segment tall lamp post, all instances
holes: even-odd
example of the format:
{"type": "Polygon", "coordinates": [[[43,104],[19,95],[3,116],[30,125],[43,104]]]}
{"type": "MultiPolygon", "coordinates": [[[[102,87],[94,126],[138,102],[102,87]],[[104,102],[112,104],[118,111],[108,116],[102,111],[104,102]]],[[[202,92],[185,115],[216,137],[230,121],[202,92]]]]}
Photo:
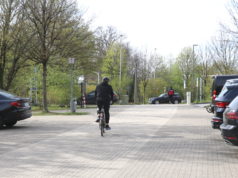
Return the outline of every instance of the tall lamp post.
{"type": "Polygon", "coordinates": [[[119,95],[121,101],[121,89],[122,75],[122,43],[121,45],[123,35],[120,35],[120,59],[119,74],[119,95]]]}
{"type": "Polygon", "coordinates": [[[123,35],[120,35],[120,67],[119,76],[119,80],[120,84],[119,82],[120,86],[120,90],[121,89],[121,85],[122,73],[122,45],[121,44],[123,35]]]}
{"type": "Polygon", "coordinates": [[[195,74],[194,76],[195,70],[195,50],[194,50],[196,46],[199,46],[197,44],[193,44],[192,49],[192,77],[193,91],[193,96],[194,94],[195,79],[195,74]]]}
{"type": "Polygon", "coordinates": [[[93,73],[97,74],[97,84],[101,83],[100,82],[100,72],[95,72],[93,73]]]}
{"type": "Polygon", "coordinates": [[[75,102],[73,98],[73,81],[74,83],[73,78],[73,69],[75,61],[75,58],[69,58],[68,61],[71,66],[71,75],[70,90],[70,109],[72,113],[75,112],[76,112],[76,107],[75,102]]]}

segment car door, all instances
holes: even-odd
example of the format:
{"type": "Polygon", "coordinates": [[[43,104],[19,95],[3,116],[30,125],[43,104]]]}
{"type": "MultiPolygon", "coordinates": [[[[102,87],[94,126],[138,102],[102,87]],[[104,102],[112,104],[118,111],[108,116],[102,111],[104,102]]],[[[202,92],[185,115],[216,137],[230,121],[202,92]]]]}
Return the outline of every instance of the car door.
{"type": "Polygon", "coordinates": [[[160,99],[160,103],[168,103],[169,101],[168,94],[163,94],[161,98],[160,99]]]}
{"type": "Polygon", "coordinates": [[[169,98],[168,94],[165,94],[164,97],[164,103],[169,103],[169,98]]]}
{"type": "Polygon", "coordinates": [[[89,104],[96,104],[95,93],[95,91],[91,91],[93,92],[88,93],[86,99],[86,103],[89,104]]]}

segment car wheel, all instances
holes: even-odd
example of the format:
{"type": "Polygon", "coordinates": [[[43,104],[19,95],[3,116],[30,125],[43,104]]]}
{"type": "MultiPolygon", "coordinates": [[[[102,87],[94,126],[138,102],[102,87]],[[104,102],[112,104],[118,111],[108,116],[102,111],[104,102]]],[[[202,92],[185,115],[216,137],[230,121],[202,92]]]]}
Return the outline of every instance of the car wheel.
{"type": "Polygon", "coordinates": [[[13,121],[5,123],[6,127],[10,128],[14,126],[17,122],[18,121],[13,121]]]}
{"type": "Polygon", "coordinates": [[[160,103],[157,99],[155,102],[155,104],[159,104],[160,103]]]}
{"type": "Polygon", "coordinates": [[[180,101],[176,100],[175,99],[174,104],[179,104],[179,102],[180,101]]]}
{"type": "Polygon", "coordinates": [[[2,129],[4,124],[3,123],[1,115],[0,117],[0,129],[2,129]]]}

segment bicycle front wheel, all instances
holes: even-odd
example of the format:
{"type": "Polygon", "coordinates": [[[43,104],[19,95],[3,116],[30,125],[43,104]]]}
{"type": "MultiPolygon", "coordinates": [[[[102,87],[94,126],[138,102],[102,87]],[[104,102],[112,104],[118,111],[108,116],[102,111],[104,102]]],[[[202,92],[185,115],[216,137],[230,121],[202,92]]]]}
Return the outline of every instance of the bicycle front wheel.
{"type": "Polygon", "coordinates": [[[104,132],[104,122],[101,118],[99,124],[99,125],[101,136],[103,136],[104,132]]]}

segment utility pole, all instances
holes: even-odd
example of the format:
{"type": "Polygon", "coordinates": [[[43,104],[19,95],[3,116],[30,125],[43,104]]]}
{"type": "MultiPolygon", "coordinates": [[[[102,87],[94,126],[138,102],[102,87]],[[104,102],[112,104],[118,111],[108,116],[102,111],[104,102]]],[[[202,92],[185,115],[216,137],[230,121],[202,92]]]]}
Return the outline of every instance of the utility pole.
{"type": "Polygon", "coordinates": [[[200,99],[200,103],[202,101],[202,97],[203,89],[202,91],[203,87],[203,80],[204,79],[200,78],[200,97],[199,95],[200,99]]]}
{"type": "Polygon", "coordinates": [[[121,45],[123,35],[120,35],[120,59],[119,74],[119,95],[121,101],[121,89],[122,75],[122,43],[121,45]]]}
{"type": "Polygon", "coordinates": [[[138,66],[137,61],[136,59],[135,69],[135,73],[134,77],[135,75],[134,82],[134,103],[138,103],[138,99],[137,88],[137,64],[138,66]]]}
{"type": "Polygon", "coordinates": [[[74,93],[73,89],[74,85],[73,87],[74,82],[73,77],[73,71],[75,60],[75,58],[70,58],[68,59],[70,66],[71,64],[71,75],[70,90],[70,109],[72,113],[75,112],[76,112],[76,108],[75,103],[73,96],[73,91],[74,93]]]}
{"type": "Polygon", "coordinates": [[[193,89],[192,94],[193,92],[192,98],[196,98],[195,91],[196,93],[195,88],[195,86],[194,88],[195,84],[195,74],[194,76],[195,72],[195,53],[194,48],[199,45],[195,44],[193,44],[192,49],[192,91],[193,89]]]}

